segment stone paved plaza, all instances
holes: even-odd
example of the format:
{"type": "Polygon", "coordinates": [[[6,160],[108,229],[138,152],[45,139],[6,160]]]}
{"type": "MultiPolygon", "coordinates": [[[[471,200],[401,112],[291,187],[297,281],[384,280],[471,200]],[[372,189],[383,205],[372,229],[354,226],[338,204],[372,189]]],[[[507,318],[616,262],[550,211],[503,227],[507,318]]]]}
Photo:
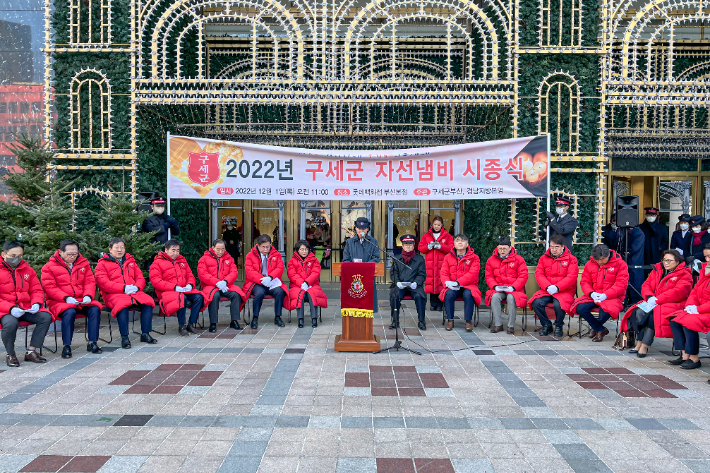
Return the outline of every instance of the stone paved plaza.
{"type": "MultiPolygon", "coordinates": [[[[121,350],[116,339],[99,355],[86,354],[81,324],[74,338],[74,357],[68,361],[50,353],[47,365],[22,364],[20,369],[6,369],[0,375],[0,472],[273,472],[429,472],[665,472],[710,471],[710,388],[705,371],[688,372],[666,364],[671,347],[669,340],[658,340],[644,360],[612,349],[613,337],[594,344],[589,338],[539,339],[518,329],[515,336],[488,332],[489,313],[482,308],[480,325],[468,334],[459,319],[453,332],[443,330],[440,312],[428,312],[427,332],[417,331],[411,301],[406,311],[406,346],[434,351],[420,356],[402,352],[379,354],[334,353],[333,344],[342,327],[338,306],[324,310],[320,327],[297,329],[295,318],[281,330],[273,324],[273,309],[266,307],[258,331],[227,329],[228,313],[223,308],[218,332],[179,338],[174,317],[168,320],[168,335],[159,336],[159,345],[145,346],[132,334],[134,349],[121,350]]],[[[381,307],[385,318],[374,318],[376,331],[390,345],[389,310],[381,307]]],[[[45,342],[55,345],[51,332],[45,342]]],[[[613,334],[615,323],[607,323],[613,334]]]]}

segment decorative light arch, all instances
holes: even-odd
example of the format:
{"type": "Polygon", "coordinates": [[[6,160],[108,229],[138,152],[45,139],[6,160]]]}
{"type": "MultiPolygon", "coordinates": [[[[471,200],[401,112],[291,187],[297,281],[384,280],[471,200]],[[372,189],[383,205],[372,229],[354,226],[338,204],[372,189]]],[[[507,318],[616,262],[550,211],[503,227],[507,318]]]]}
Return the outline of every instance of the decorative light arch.
{"type": "Polygon", "coordinates": [[[101,71],[93,69],[81,70],[74,77],[70,86],[69,102],[70,116],[70,147],[74,150],[109,151],[112,147],[111,108],[111,87],[109,81],[101,71]],[[94,103],[98,99],[98,104],[94,103]]]}
{"type": "Polygon", "coordinates": [[[566,72],[556,72],[546,77],[541,83],[538,90],[539,101],[538,106],[538,134],[551,133],[552,143],[552,152],[556,154],[577,154],[579,150],[579,125],[580,97],[579,84],[573,76],[566,72]],[[551,118],[557,122],[556,132],[550,127],[551,118]],[[569,101],[567,108],[563,107],[564,99],[569,101]],[[555,102],[556,106],[551,110],[551,102],[555,102]],[[567,136],[563,136],[566,130],[567,136]]]}

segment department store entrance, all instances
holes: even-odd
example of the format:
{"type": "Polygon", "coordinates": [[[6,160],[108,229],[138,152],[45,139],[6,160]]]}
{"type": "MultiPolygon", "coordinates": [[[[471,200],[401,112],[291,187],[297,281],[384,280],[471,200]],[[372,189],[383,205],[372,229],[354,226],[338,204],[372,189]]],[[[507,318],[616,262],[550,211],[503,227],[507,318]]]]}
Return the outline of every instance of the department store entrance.
{"type": "MultiPolygon", "coordinates": [[[[211,239],[222,238],[228,243],[228,248],[240,267],[244,268],[244,255],[254,247],[256,238],[261,234],[271,235],[274,246],[282,253],[286,265],[293,253],[295,243],[299,240],[307,240],[322,265],[321,282],[338,282],[338,278],[332,277],[332,263],[342,262],[342,253],[346,240],[354,235],[354,223],[358,217],[367,217],[371,223],[371,233],[378,241],[381,247],[397,254],[401,251],[400,236],[409,233],[416,235],[418,239],[428,231],[432,217],[438,215],[443,218],[447,230],[460,233],[462,204],[459,200],[418,201],[354,201],[304,200],[298,201],[225,199],[211,201],[211,239]]],[[[385,283],[390,279],[388,275],[379,281],[385,283]]],[[[239,274],[242,281],[244,275],[243,270],[239,274]]]]}

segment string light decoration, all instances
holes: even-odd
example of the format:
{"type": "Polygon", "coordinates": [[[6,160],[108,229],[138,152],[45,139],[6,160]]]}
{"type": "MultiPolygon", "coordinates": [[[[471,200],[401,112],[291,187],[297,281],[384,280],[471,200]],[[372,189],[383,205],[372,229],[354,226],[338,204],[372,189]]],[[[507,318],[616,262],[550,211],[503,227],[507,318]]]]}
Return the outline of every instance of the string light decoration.
{"type": "Polygon", "coordinates": [[[70,197],[72,212],[73,210],[72,225],[72,232],[76,232],[76,203],[77,199],[88,194],[92,194],[110,199],[113,195],[113,192],[92,187],[87,187],[79,190],[74,189],[69,193],[70,197]]]}
{"type": "MultiPolygon", "coordinates": [[[[710,152],[710,42],[704,37],[690,40],[691,28],[700,28],[710,20],[707,3],[686,0],[601,1],[598,9],[580,0],[532,0],[506,3],[500,0],[295,0],[286,4],[271,0],[131,0],[124,9],[111,0],[70,0],[67,5],[55,5],[55,13],[69,19],[66,33],[53,33],[50,0],[45,0],[45,138],[61,142],[54,169],[130,176],[130,190],[134,197],[137,190],[138,154],[163,141],[166,132],[271,145],[330,149],[408,148],[482,141],[551,132],[554,145],[550,170],[554,185],[567,189],[570,197],[590,194],[555,182],[558,176],[578,175],[595,180],[594,240],[598,241],[606,212],[606,185],[610,159],[655,156],[704,158],[710,152]],[[74,135],[86,118],[75,113],[74,95],[66,79],[56,80],[69,69],[73,76],[95,78],[91,97],[102,97],[100,118],[109,117],[101,123],[92,117],[92,126],[109,139],[75,147],[61,136],[74,135]],[[52,97],[68,96],[70,104],[56,112],[69,119],[69,129],[52,132],[52,97]],[[91,65],[91,57],[105,61],[124,53],[128,64],[124,76],[91,65]],[[533,75],[522,62],[537,62],[540,54],[551,64],[545,74],[533,75]],[[591,57],[599,59],[593,77],[581,72],[579,64],[591,57]],[[523,42],[524,17],[538,29],[523,42]],[[598,139],[584,141],[585,127],[598,129],[598,139]],[[69,58],[87,57],[79,68],[66,67],[69,58]],[[92,13],[89,29],[79,21],[92,13]],[[594,108],[593,124],[584,110],[594,108]],[[127,136],[126,143],[117,144],[119,135],[127,136]],[[119,112],[119,99],[128,102],[119,112]]],[[[524,202],[510,201],[511,238],[515,239],[517,215],[524,202]]],[[[539,243],[540,209],[537,201],[534,243],[539,243]]]]}

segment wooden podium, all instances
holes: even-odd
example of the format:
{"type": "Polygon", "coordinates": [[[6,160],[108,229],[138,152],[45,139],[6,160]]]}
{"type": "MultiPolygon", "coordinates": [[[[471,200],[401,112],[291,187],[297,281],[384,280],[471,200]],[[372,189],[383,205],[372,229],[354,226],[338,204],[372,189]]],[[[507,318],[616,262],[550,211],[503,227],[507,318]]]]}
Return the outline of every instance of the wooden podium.
{"type": "MultiPolygon", "coordinates": [[[[381,346],[379,338],[373,334],[373,319],[364,317],[342,317],[342,335],[337,335],[334,348],[336,352],[372,352],[380,350],[381,346]]],[[[375,277],[381,276],[385,276],[385,267],[384,263],[375,263],[375,277]]],[[[332,276],[341,276],[341,267],[342,263],[333,263],[332,268],[332,276]]]]}

